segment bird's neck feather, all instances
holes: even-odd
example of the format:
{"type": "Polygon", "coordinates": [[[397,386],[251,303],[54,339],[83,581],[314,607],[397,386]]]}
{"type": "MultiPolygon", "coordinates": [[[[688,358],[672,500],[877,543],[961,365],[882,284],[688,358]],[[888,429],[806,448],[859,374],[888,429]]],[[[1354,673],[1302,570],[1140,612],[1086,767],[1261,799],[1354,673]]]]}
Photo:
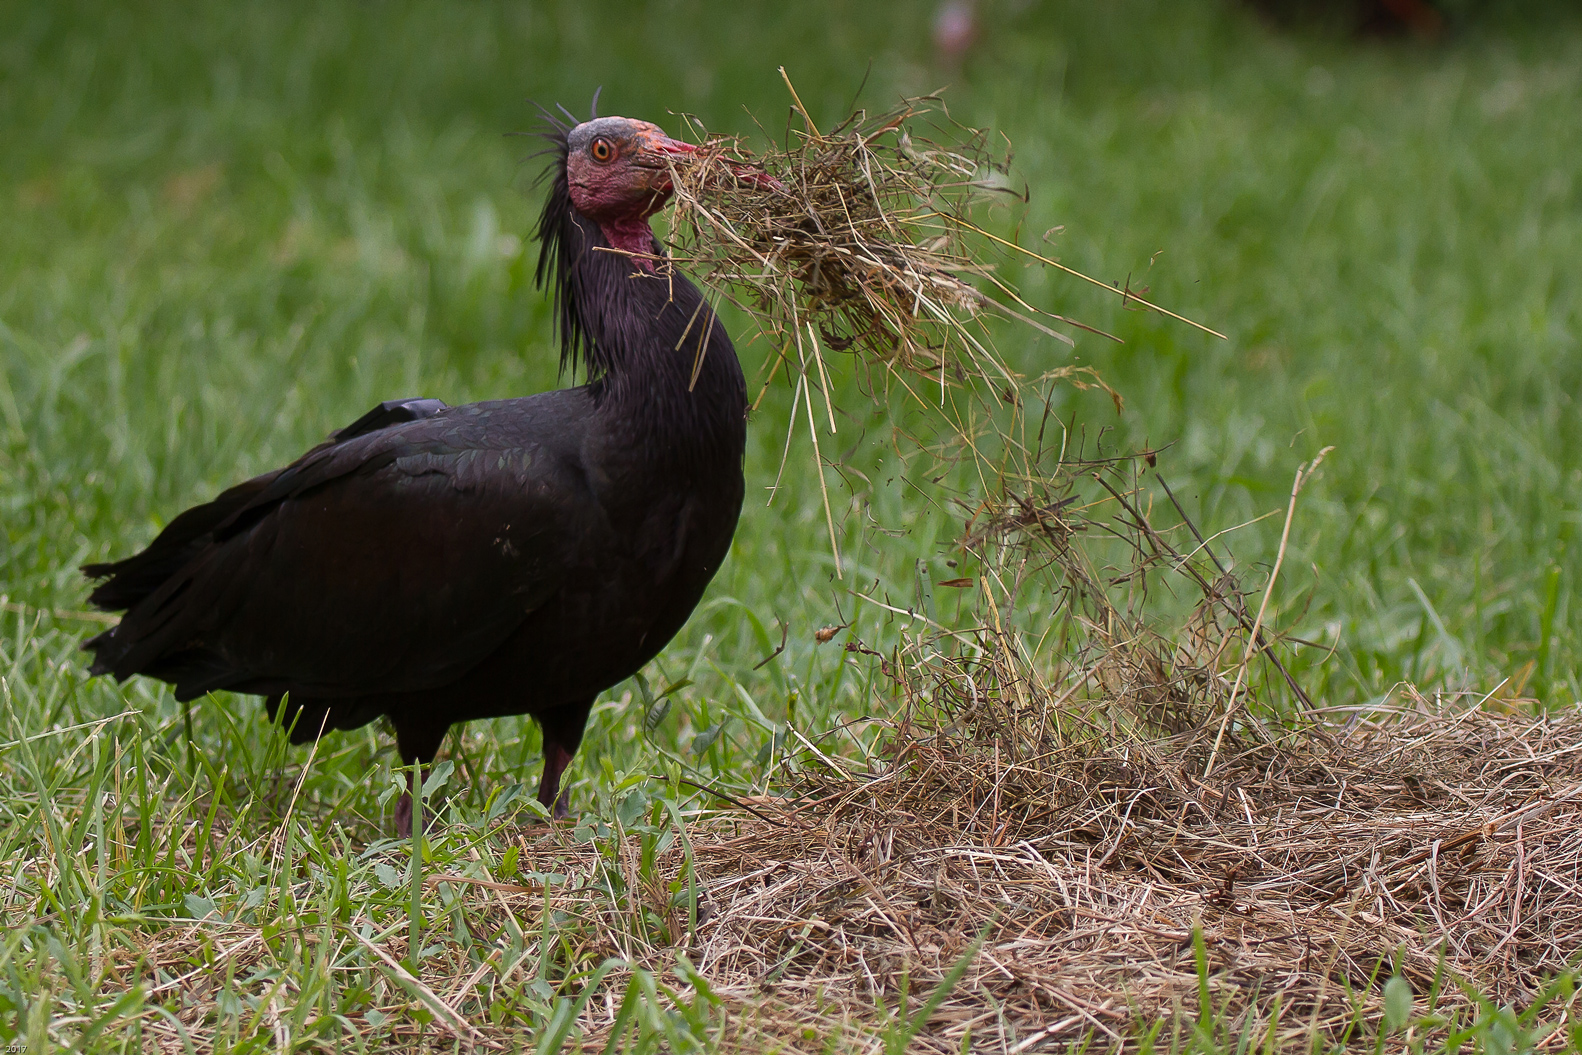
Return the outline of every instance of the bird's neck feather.
{"type": "Polygon", "coordinates": [[[584,351],[601,412],[620,422],[620,431],[646,435],[655,446],[670,448],[690,462],[707,449],[739,459],[745,439],[746,386],[733,345],[696,287],[681,274],[655,270],[653,237],[646,219],[619,226],[579,219],[585,235],[602,234],[574,256],[566,290],[574,291],[575,309],[588,342],[584,351]],[[617,250],[645,255],[639,259],[599,248],[600,240],[617,250]]]}
{"type": "Polygon", "coordinates": [[[640,215],[599,221],[598,225],[610,247],[622,254],[630,254],[630,261],[639,268],[653,272],[654,237],[648,220],[640,215]]]}

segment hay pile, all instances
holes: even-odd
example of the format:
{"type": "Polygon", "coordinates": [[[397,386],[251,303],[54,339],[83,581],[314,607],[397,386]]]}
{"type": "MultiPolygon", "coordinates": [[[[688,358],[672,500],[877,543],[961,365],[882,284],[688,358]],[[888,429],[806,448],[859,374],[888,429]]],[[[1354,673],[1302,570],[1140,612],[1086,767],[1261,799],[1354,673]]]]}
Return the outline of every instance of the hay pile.
{"type": "MultiPolygon", "coordinates": [[[[861,770],[811,752],[774,823],[743,821],[708,889],[721,914],[701,965],[717,984],[768,976],[790,1019],[822,1015],[818,1033],[851,1029],[877,1006],[894,1006],[903,985],[924,993],[966,956],[968,971],[925,1034],[929,1050],[1042,1050],[1087,1037],[1107,1048],[1136,1048],[1150,1027],[1190,1032],[1205,1005],[1230,1034],[1281,1047],[1373,1038],[1380,1032],[1384,983],[1398,973],[1415,991],[1412,1041],[1443,1040],[1487,1017],[1480,998],[1529,1007],[1582,956],[1582,709],[1532,719],[1533,701],[1501,701],[1499,714],[1464,696],[1430,701],[1406,687],[1394,707],[1315,709],[1278,659],[1262,608],[1237,585],[1232,563],[1185,518],[1157,471],[1150,489],[1129,461],[1063,477],[1063,490],[1023,495],[966,534],[991,574],[981,579],[984,623],[961,630],[924,629],[884,660],[899,702],[882,750],[861,770]],[[1027,583],[1062,581],[1062,606],[1043,633],[1067,643],[1062,650],[1037,647],[1017,625],[1027,583]],[[1176,620],[1150,615],[1149,594],[1174,597],[1176,620]],[[1283,687],[1294,710],[1278,712],[1256,696],[1283,687]],[[1158,490],[1173,517],[1149,515],[1158,490]]],[[[1549,1025],[1569,1022],[1570,994],[1538,1012],[1549,1025]]]]}
{"type": "MultiPolygon", "coordinates": [[[[1381,1029],[1384,982],[1398,971],[1414,990],[1411,1028],[1387,1038],[1390,1050],[1440,1043],[1497,1017],[1475,994],[1517,1005],[1548,1001],[1525,1025],[1532,1051],[1564,1045],[1574,996],[1545,988],[1582,955],[1582,709],[1537,719],[1424,698],[1408,689],[1388,708],[1329,715],[1331,744],[1233,756],[1204,784],[1167,741],[1116,743],[1106,757],[1010,760],[966,734],[910,740],[898,729],[889,768],[859,776],[812,766],[792,799],[691,818],[685,840],[640,822],[597,838],[540,824],[499,832],[490,842],[520,847],[523,876],[501,883],[481,863],[428,878],[428,910],[502,942],[482,963],[443,926],[427,933],[421,978],[405,970],[406,928],[353,919],[326,932],[341,970],[373,970],[366,1000],[385,1018],[363,1034],[363,1051],[507,1051],[537,1039],[492,1022],[488,1008],[524,964],[507,951],[506,934],[530,936],[524,956],[564,961],[568,996],[578,997],[595,966],[614,956],[625,961],[588,992],[572,1033],[584,1051],[605,1049],[635,969],[653,971],[660,1003],[695,1004],[706,985],[722,1051],[880,1052],[887,1016],[914,1015],[956,967],[961,976],[921,1021],[907,1050],[1041,1052],[1088,1040],[1095,1050],[1140,1050],[1155,1027],[1161,1040],[1191,1034],[1206,1000],[1228,1049],[1240,1037],[1257,1050],[1313,1049],[1316,1041],[1372,1046],[1381,1029]],[[696,913],[674,894],[697,883],[696,913]]],[[[256,927],[214,920],[173,926],[134,955],[116,952],[175,1013],[146,1023],[145,1036],[166,1051],[211,1050],[216,971],[191,967],[200,945],[218,940],[237,978],[269,966],[272,953],[256,927]]],[[[290,1012],[271,995],[263,1022],[290,1012]]]]}
{"type": "MultiPolygon", "coordinates": [[[[1415,991],[1416,1040],[1430,1040],[1470,1026],[1481,1010],[1462,986],[1524,1008],[1582,954],[1581,711],[1537,719],[1439,708],[1410,694],[1402,707],[1356,720],[1329,747],[1243,754],[1205,786],[1165,743],[1120,745],[1106,758],[989,760],[981,739],[911,742],[892,768],[872,778],[804,786],[805,802],[770,823],[753,819],[732,825],[740,834],[711,843],[694,835],[716,916],[701,930],[698,965],[716,990],[732,993],[745,1023],[810,1052],[897,1002],[906,975],[916,1004],[963,955],[971,966],[919,1039],[919,1050],[960,1051],[969,1031],[974,1050],[1040,1051],[1090,1035],[1101,1047],[1134,1047],[1152,1023],[1189,1028],[1200,1012],[1199,932],[1209,999],[1233,1034],[1308,1047],[1312,1038],[1370,1040],[1380,1027],[1383,983],[1398,971],[1415,991]],[[800,1043],[790,1022],[814,1023],[816,1037],[800,1043]]],[[[1560,1023],[1570,1012],[1569,998],[1544,1008],[1542,1021],[1560,1023]]]]}

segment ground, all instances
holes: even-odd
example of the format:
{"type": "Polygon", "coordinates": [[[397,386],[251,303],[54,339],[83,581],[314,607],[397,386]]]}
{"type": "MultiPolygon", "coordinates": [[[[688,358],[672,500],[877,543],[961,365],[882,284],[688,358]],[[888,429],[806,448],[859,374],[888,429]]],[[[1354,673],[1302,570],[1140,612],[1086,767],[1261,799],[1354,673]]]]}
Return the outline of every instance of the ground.
{"type": "MultiPolygon", "coordinates": [[[[1577,419],[1582,131],[1582,26],[1563,8],[1468,12],[1442,41],[1362,41],[1265,23],[1240,4],[982,4],[976,48],[949,70],[931,52],[929,19],[877,5],[717,10],[699,3],[494,5],[14,5],[0,10],[0,630],[6,937],[0,940],[0,1033],[8,1042],[114,1050],[390,1049],[407,1046],[599,1044],[623,1020],[632,1046],[859,1050],[976,1042],[1029,1051],[1090,1032],[1095,1045],[1307,1044],[1309,1020],[1276,1017],[1224,960],[1233,912],[1271,922],[1299,912],[1227,859],[1150,877],[1166,817],[1245,852],[1289,821],[1305,779],[1251,771],[1209,790],[1247,800],[1241,821],[1163,769],[1129,819],[1075,813],[1004,844],[1004,823],[944,838],[916,802],[879,824],[850,781],[893,771],[903,696],[880,663],[914,641],[912,610],[951,627],[972,614],[952,547],[967,513],[936,510],[901,485],[885,422],[853,373],[833,378],[838,433],[824,442],[848,566],[835,578],[807,435],[797,433],[772,505],[793,395],[773,385],[751,423],[748,506],[733,553],[698,613],[644,677],[605,694],[573,774],[577,825],[552,832],[523,804],[538,761],[529,722],[478,725],[446,746],[444,826],[419,858],[387,837],[396,773],[377,728],[290,750],[249,698],[211,698],[185,712],[161,685],[87,680],[77,642],[100,627],[76,565],[132,551],[181,508],[291,457],[382,399],[420,394],[460,402],[556,386],[547,308],[532,287],[535,159],[533,100],[582,110],[602,83],[601,111],[747,133],[785,128],[784,64],[820,119],[940,86],[957,120],[1005,133],[1031,198],[1018,223],[1025,244],[1215,326],[1221,342],[1038,267],[1016,275],[1026,298],[1120,336],[1065,346],[1004,331],[1000,347],[1021,373],[1090,364],[1127,400],[1062,390],[1053,415],[1086,455],[1158,448],[1158,470],[1257,601],[1276,554],[1295,468],[1334,447],[1300,499],[1266,624],[1295,636],[1284,661],[1345,743],[1377,744],[1482,699],[1468,752],[1508,749],[1527,769],[1457,769],[1428,752],[1400,772],[1438,772],[1449,791],[1372,776],[1317,821],[1370,847],[1333,903],[1368,927],[1445,905],[1437,847],[1475,831],[1454,896],[1471,993],[1443,1003],[1405,928],[1328,976],[1358,1009],[1309,1033],[1505,1047],[1566,1018],[1565,916],[1544,891],[1568,889],[1569,727],[1582,625],[1571,540],[1582,477],[1577,419]],[[1050,996],[1022,939],[1075,966],[1084,910],[1125,920],[1081,954],[1157,965],[1050,996]],[[1087,862],[1088,888],[969,914],[963,868],[991,869],[1010,890],[1087,862]],[[1512,933],[1536,911],[1549,928],[1477,944],[1482,921],[1512,933]]],[[[750,378],[770,359],[742,316],[727,313],[750,378]]]]}

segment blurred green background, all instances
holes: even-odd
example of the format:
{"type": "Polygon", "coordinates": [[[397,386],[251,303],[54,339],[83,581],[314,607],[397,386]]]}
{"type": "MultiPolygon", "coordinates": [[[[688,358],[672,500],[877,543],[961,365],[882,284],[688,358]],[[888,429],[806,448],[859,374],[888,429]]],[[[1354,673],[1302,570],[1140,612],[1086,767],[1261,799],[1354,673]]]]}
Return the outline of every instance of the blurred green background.
{"type": "MultiPolygon", "coordinates": [[[[558,385],[545,305],[531,283],[537,171],[533,100],[582,112],[602,84],[602,112],[653,119],[678,132],[680,110],[723,132],[785,128],[784,64],[821,122],[843,116],[858,92],[873,108],[944,85],[955,118],[1005,133],[1031,193],[1023,239],[1100,279],[1148,286],[1153,299],[1229,334],[1222,342],[1037,267],[1014,275],[1029,300],[1119,334],[1124,346],[1081,335],[1075,352],[1006,330],[1001,347],[1027,373],[1073,361],[1095,366],[1128,400],[1119,419],[1103,394],[1062,396],[1061,413],[1113,449],[1169,445],[1160,466],[1206,533],[1283,508],[1294,468],[1326,445],[1336,447],[1300,506],[1272,622],[1337,650],[1297,658],[1313,694],[1336,705],[1379,698],[1399,681],[1574,700],[1582,618],[1572,537],[1582,486],[1575,394],[1582,309],[1582,21],[1565,6],[1475,9],[1438,40],[1358,38],[1332,23],[1276,25],[1242,3],[982,1],[976,43],[955,61],[935,47],[933,4],[589,2],[13,3],[0,5],[0,585],[7,598],[11,708],[19,727],[113,713],[126,695],[164,729],[179,714],[160,685],[85,683],[74,643],[91,625],[34,611],[83,607],[79,562],[132,552],[181,508],[288,459],[381,399],[422,394],[461,403],[558,385]]],[[[701,611],[651,673],[656,686],[691,677],[673,713],[645,732],[631,685],[611,690],[580,772],[644,767],[643,740],[749,782],[788,709],[824,728],[872,707],[865,668],[813,643],[814,628],[852,620],[865,641],[894,641],[888,615],[851,600],[852,583],[909,591],[916,575],[939,577],[955,521],[915,516],[894,493],[837,495],[911,530],[877,545],[853,523],[850,579],[834,581],[805,436],[794,441],[787,489],[771,508],[758,501],[779,463],[790,398],[778,389],[753,421],[747,505],[735,549],[701,611]],[[790,628],[782,659],[753,670],[778,641],[777,618],[790,628]]],[[[199,740],[222,752],[267,735],[250,700],[199,709],[199,740]]],[[[483,768],[524,774],[537,745],[525,722],[470,731],[483,768]]],[[[1247,583],[1259,586],[1280,534],[1278,516],[1227,536],[1247,583]]],[[[848,378],[840,453],[881,462],[880,432],[848,378]]],[[[380,741],[372,730],[338,740],[345,768],[326,779],[354,797],[380,741]]],[[[767,354],[738,316],[731,321],[750,378],[767,354]]]]}

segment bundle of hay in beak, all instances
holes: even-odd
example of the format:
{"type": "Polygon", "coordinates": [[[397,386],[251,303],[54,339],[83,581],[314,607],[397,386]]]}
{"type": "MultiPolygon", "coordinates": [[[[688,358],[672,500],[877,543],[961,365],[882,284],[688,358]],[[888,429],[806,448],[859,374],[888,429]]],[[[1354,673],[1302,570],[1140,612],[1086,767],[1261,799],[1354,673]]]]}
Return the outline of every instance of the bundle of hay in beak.
{"type": "MultiPolygon", "coordinates": [[[[793,132],[784,149],[753,153],[735,138],[713,138],[676,168],[671,228],[676,259],[709,288],[750,290],[743,306],[754,313],[765,333],[800,344],[806,339],[835,351],[855,350],[872,360],[924,374],[938,374],[956,349],[956,368],[1009,381],[1009,376],[973,325],[982,313],[1002,308],[974,285],[974,280],[997,284],[993,266],[976,257],[966,237],[978,231],[968,214],[984,197],[1014,196],[1004,160],[990,158],[985,134],[965,128],[948,146],[915,134],[925,117],[945,113],[936,96],[905,100],[900,108],[873,118],[860,111],[825,135],[807,118],[805,131],[793,132]]],[[[1070,344],[1069,338],[1035,322],[1036,327],[1070,344]]]]}
{"type": "Polygon", "coordinates": [[[903,100],[899,107],[874,117],[859,109],[828,133],[820,132],[787,80],[803,128],[789,131],[784,146],[753,152],[737,137],[710,137],[693,153],[673,159],[672,257],[704,285],[725,296],[744,288],[751,294],[741,303],[770,337],[820,358],[820,348],[861,353],[868,362],[938,377],[942,384],[981,376],[1000,389],[1016,380],[992,349],[981,316],[990,313],[1011,317],[1070,346],[1073,339],[1041,322],[1091,328],[1026,303],[998,273],[995,256],[1016,252],[1091,282],[1095,281],[985,229],[974,216],[986,206],[1026,203],[1010,176],[1010,142],[997,154],[988,133],[954,123],[938,94],[903,100]]]}
{"type": "MultiPolygon", "coordinates": [[[[1075,342],[1053,324],[1102,332],[1027,303],[998,272],[1006,257],[1014,253],[1124,296],[1129,303],[1181,318],[1023,247],[990,229],[981,214],[997,205],[1013,208],[1028,201],[1011,176],[1009,140],[996,147],[988,133],[955,123],[937,94],[913,98],[876,117],[858,109],[829,132],[820,131],[786,78],[799,128],[789,128],[784,143],[755,151],[738,138],[701,136],[698,148],[666,157],[674,200],[670,216],[669,259],[720,299],[730,299],[751,314],[776,351],[755,408],[784,364],[794,379],[793,422],[805,402],[837,574],[841,573],[838,533],[812,418],[813,387],[822,392],[831,433],[837,431],[826,352],[850,352],[880,390],[893,381],[943,407],[957,387],[1018,406],[1025,381],[998,356],[986,316],[1003,315],[1070,346],[1075,342]],[[929,378],[928,389],[915,390],[907,375],[929,378]]],[[[1089,366],[1065,365],[1036,379],[1107,390],[1119,411],[1122,400],[1089,366]]],[[[966,433],[969,414],[954,406],[957,450],[977,449],[966,433]]]]}

